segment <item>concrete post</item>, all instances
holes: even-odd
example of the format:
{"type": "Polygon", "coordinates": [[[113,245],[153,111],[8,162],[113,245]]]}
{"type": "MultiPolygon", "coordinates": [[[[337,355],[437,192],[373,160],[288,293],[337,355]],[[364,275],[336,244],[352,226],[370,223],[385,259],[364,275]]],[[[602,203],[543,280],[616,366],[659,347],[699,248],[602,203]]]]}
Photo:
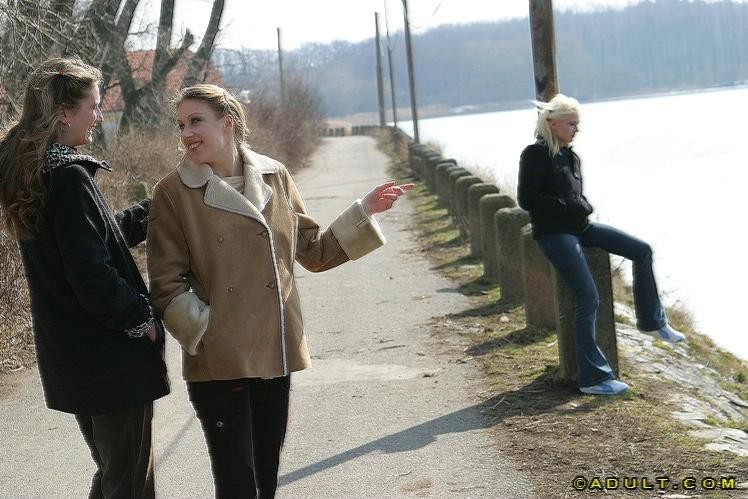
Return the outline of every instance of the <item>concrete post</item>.
{"type": "MultiPolygon", "coordinates": [[[[584,251],[597,288],[600,301],[596,319],[596,342],[608,360],[614,372],[618,375],[618,362],[610,262],[608,252],[598,248],[585,248],[584,251]]],[[[561,278],[554,268],[551,273],[555,298],[556,328],[558,336],[559,366],[558,378],[562,381],[576,381],[576,359],[574,325],[575,319],[575,299],[571,290],[561,278]]]]}
{"type": "Polygon", "coordinates": [[[394,72],[393,69],[392,45],[390,41],[390,36],[389,25],[387,15],[387,11],[385,8],[385,21],[387,45],[390,89],[393,120],[393,126],[396,130],[398,128],[397,109],[394,72]]]}
{"type": "Polygon", "coordinates": [[[441,162],[434,165],[433,172],[433,184],[431,189],[432,193],[438,197],[440,189],[440,185],[443,174],[446,169],[458,166],[454,164],[446,162],[441,162]]]}
{"type": "Polygon", "coordinates": [[[447,201],[445,191],[449,175],[454,171],[466,171],[460,166],[449,163],[441,163],[436,167],[435,180],[435,191],[440,205],[445,207],[447,201]]]}
{"type": "Polygon", "coordinates": [[[498,249],[499,271],[499,281],[502,299],[509,303],[521,303],[524,296],[521,261],[521,229],[529,223],[529,214],[521,208],[505,208],[496,212],[494,219],[498,249]]]}
{"type": "Polygon", "coordinates": [[[277,44],[278,60],[279,74],[280,86],[281,108],[284,108],[286,103],[285,80],[284,75],[283,54],[282,43],[282,39],[281,28],[277,26],[277,44]]]}
{"type": "Polygon", "coordinates": [[[408,162],[412,170],[413,168],[412,164],[414,157],[416,148],[421,147],[423,147],[419,144],[416,144],[412,142],[408,144],[408,162]]]}
{"type": "Polygon", "coordinates": [[[472,185],[483,182],[478,176],[467,176],[458,178],[455,183],[454,189],[455,209],[455,217],[461,238],[466,239],[469,235],[468,202],[468,188],[472,185]]]}
{"type": "Polygon", "coordinates": [[[416,95],[415,80],[413,56],[410,28],[410,22],[408,12],[408,7],[407,0],[402,0],[403,7],[406,50],[409,84],[411,107],[411,112],[414,134],[414,140],[418,143],[420,142],[418,122],[418,109],[416,95]]]}
{"type": "Polygon", "coordinates": [[[494,281],[498,279],[498,251],[496,234],[494,220],[495,213],[501,209],[516,207],[516,202],[509,195],[495,194],[488,194],[481,198],[479,204],[479,210],[481,233],[481,250],[484,269],[484,278],[494,281]]]}
{"type": "Polygon", "coordinates": [[[384,91],[382,61],[379,24],[378,12],[374,12],[375,20],[375,42],[377,89],[379,116],[379,126],[383,128],[386,124],[385,116],[384,91]]]}
{"type": "Polygon", "coordinates": [[[425,164],[424,178],[430,191],[436,194],[436,167],[440,164],[445,163],[449,163],[453,165],[457,164],[455,160],[442,158],[438,153],[430,153],[427,157],[425,164]]]}
{"type": "Polygon", "coordinates": [[[470,255],[476,257],[481,256],[482,249],[480,215],[480,200],[484,195],[491,194],[498,194],[499,190],[496,185],[485,183],[480,183],[469,186],[468,191],[468,222],[470,237],[470,255]]]}
{"type": "Polygon", "coordinates": [[[555,301],[551,276],[551,265],[532,236],[531,224],[523,227],[521,231],[521,239],[522,269],[526,322],[527,326],[532,326],[544,329],[555,329],[556,325],[555,308],[555,301]]]}
{"type": "Polygon", "coordinates": [[[448,213],[455,217],[456,210],[455,205],[455,185],[458,179],[465,177],[472,176],[470,172],[463,168],[462,169],[450,171],[445,188],[445,194],[448,213]]]}
{"type": "Polygon", "coordinates": [[[420,159],[420,172],[421,178],[425,181],[429,174],[429,165],[438,163],[442,156],[427,146],[417,152],[420,159]]]}
{"type": "Polygon", "coordinates": [[[426,150],[427,146],[421,144],[411,143],[408,150],[409,154],[409,163],[412,173],[421,179],[421,156],[422,152],[426,150]]]}

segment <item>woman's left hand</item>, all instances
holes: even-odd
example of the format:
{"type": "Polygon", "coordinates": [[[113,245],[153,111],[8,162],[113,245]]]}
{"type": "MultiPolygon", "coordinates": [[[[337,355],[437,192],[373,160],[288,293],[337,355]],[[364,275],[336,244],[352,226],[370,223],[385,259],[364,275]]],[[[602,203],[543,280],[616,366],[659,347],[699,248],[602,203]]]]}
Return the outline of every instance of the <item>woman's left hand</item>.
{"type": "Polygon", "coordinates": [[[390,181],[376,187],[365,196],[361,202],[365,211],[368,216],[389,210],[400,196],[413,189],[416,185],[411,183],[407,184],[396,185],[396,181],[390,181]]]}

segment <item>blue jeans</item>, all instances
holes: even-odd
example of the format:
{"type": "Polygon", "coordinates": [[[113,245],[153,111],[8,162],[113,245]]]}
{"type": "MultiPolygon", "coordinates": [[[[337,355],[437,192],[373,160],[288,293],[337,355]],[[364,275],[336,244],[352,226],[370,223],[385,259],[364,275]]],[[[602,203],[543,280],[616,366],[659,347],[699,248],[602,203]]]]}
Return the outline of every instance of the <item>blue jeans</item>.
{"type": "Polygon", "coordinates": [[[575,320],[577,379],[579,386],[590,386],[614,378],[614,374],[606,358],[595,341],[595,322],[599,299],[598,292],[584,254],[582,247],[597,247],[631,260],[633,265],[633,291],[638,329],[646,331],[656,330],[666,324],[666,316],[659,298],[652,267],[652,249],[647,243],[610,226],[593,223],[581,234],[560,233],[542,235],[537,240],[538,245],[573,293],[576,301],[575,320]]]}

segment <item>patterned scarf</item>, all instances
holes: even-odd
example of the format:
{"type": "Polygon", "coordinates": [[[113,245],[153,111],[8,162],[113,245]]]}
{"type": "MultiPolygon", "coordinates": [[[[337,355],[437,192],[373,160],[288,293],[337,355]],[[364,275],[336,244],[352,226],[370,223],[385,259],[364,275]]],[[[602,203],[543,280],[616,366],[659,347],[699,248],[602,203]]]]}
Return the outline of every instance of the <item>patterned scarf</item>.
{"type": "Polygon", "coordinates": [[[88,163],[93,164],[108,171],[112,170],[107,162],[98,160],[89,155],[79,153],[77,149],[70,146],[58,143],[54,143],[46,150],[45,159],[45,164],[44,171],[48,172],[60,167],[75,163],[82,164],[88,163]]]}

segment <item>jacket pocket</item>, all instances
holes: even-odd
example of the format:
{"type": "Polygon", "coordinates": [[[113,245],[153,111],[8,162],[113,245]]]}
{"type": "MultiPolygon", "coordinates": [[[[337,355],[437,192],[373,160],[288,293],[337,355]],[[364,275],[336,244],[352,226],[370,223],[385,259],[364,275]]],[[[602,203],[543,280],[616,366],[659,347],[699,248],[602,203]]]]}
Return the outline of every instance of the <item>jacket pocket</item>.
{"type": "Polygon", "coordinates": [[[593,210],[591,206],[583,196],[576,193],[572,193],[568,202],[567,203],[568,209],[570,213],[576,216],[585,217],[591,214],[593,210]]]}
{"type": "Polygon", "coordinates": [[[197,355],[197,348],[208,328],[210,316],[210,306],[201,301],[195,293],[187,291],[177,296],[169,303],[164,312],[164,321],[170,333],[187,353],[191,355],[197,355]]]}

